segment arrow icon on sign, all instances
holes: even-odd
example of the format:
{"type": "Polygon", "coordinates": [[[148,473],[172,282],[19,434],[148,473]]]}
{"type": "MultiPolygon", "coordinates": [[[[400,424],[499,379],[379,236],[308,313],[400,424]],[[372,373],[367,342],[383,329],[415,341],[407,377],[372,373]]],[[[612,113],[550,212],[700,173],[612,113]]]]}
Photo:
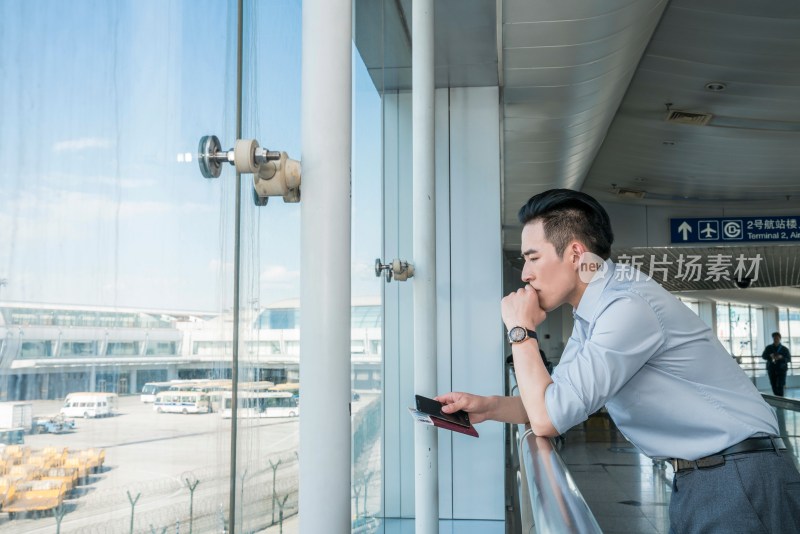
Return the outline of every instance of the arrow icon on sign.
{"type": "Polygon", "coordinates": [[[688,232],[692,232],[692,228],[685,220],[678,228],[678,232],[682,234],[682,238],[685,242],[688,238],[688,232]]]}

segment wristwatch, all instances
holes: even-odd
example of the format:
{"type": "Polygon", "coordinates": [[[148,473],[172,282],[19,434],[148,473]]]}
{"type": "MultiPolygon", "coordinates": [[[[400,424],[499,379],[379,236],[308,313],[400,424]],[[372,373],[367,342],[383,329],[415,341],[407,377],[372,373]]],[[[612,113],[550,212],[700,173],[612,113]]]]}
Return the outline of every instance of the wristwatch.
{"type": "Polygon", "coordinates": [[[515,326],[508,331],[508,341],[512,344],[520,343],[528,339],[532,339],[539,340],[536,332],[520,326],[515,326]]]}

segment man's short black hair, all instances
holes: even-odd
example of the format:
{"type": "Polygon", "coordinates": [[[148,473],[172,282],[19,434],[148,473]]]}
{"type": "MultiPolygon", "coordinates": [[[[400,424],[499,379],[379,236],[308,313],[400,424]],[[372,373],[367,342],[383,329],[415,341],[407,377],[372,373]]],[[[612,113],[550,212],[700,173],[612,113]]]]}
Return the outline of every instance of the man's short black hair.
{"type": "Polygon", "coordinates": [[[538,220],[542,221],[546,239],[554,245],[557,253],[561,257],[570,241],[575,240],[581,241],[590,251],[604,259],[608,259],[614,238],[609,217],[605,209],[592,197],[584,193],[567,189],[553,189],[533,196],[520,210],[518,215],[520,222],[524,225],[538,220]]]}
{"type": "Polygon", "coordinates": [[[777,337],[781,338],[782,337],[780,333],[778,332],[774,332],[770,335],[773,337],[777,336],[777,337]]]}

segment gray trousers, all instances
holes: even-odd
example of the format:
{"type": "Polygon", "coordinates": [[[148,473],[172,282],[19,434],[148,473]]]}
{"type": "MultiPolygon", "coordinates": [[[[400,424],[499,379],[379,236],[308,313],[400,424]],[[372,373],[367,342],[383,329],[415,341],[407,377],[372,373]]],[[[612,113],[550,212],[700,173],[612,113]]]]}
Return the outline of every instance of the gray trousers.
{"type": "Polygon", "coordinates": [[[728,456],[724,465],[711,468],[681,471],[674,476],[669,512],[670,520],[670,534],[706,533],[745,534],[800,534],[800,475],[787,451],[759,451],[728,456]]]}

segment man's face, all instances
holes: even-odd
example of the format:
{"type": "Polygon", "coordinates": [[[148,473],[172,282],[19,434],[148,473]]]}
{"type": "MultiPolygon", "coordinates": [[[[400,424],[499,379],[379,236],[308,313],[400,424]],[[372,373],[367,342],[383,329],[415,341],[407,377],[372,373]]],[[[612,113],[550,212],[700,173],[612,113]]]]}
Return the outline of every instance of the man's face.
{"type": "Polygon", "coordinates": [[[541,221],[525,224],[522,232],[521,241],[521,251],[525,262],[522,273],[522,280],[530,285],[537,293],[540,307],[545,311],[550,312],[566,302],[570,302],[570,297],[574,295],[577,287],[577,273],[576,264],[571,261],[572,257],[569,250],[565,251],[564,260],[558,255],[553,244],[546,239],[541,221]]]}
{"type": "Polygon", "coordinates": [[[773,336],[773,342],[775,346],[779,345],[781,341],[781,337],[776,335],[773,336]]]}

